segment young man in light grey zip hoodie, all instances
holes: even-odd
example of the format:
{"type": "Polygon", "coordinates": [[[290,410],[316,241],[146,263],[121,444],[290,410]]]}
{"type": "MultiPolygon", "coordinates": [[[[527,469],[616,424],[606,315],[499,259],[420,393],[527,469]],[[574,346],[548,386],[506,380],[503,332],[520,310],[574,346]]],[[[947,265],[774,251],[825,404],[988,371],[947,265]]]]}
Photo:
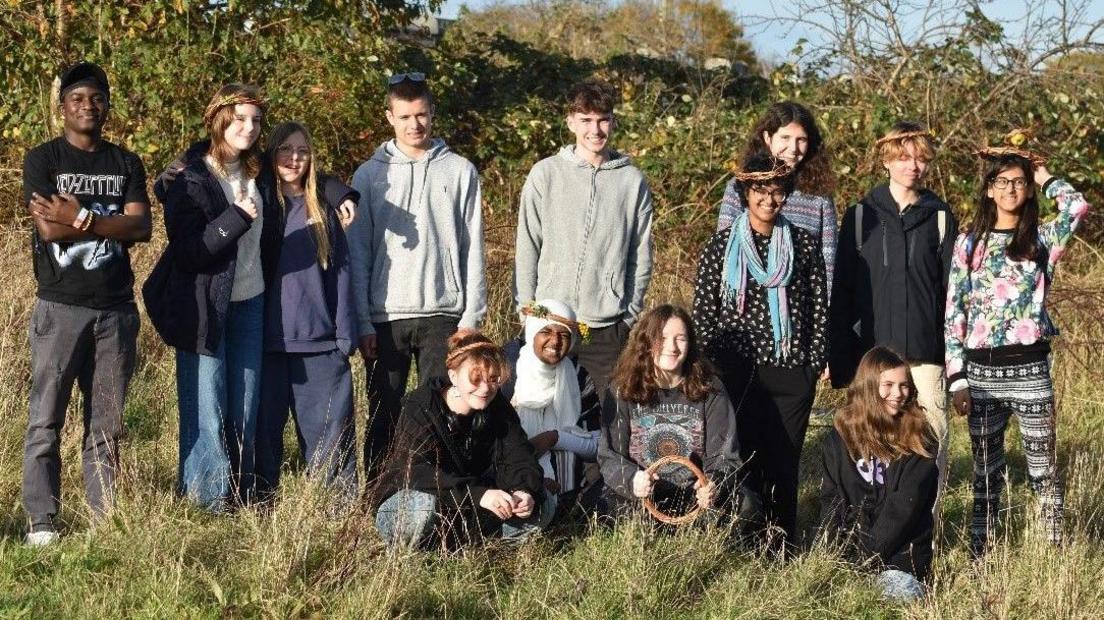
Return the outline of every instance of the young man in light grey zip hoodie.
{"type": "Polygon", "coordinates": [[[522,190],[516,241],[515,298],[519,309],[533,299],[558,298],[576,309],[577,317],[591,327],[591,342],[578,348],[578,361],[592,376],[599,394],[604,393],[617,358],[627,338],[629,328],[642,311],[652,265],[651,225],[653,212],[652,197],[642,172],[630,163],[629,158],[611,149],[608,142],[615,125],[613,110],[617,95],[611,85],[593,79],[574,85],[568,94],[567,125],[575,136],[576,144],[563,147],[560,152],[535,164],[522,190]]]}
{"type": "Polygon", "coordinates": [[[445,374],[446,339],[460,327],[477,328],[486,311],[486,295],[480,189],[477,169],[467,160],[451,151],[442,140],[431,137],[434,102],[423,74],[392,75],[388,89],[386,115],[396,137],[382,144],[353,175],[352,185],[360,194],[359,213],[348,231],[352,278],[359,328],[359,348],[368,368],[369,422],[365,443],[366,479],[372,481],[388,451],[412,362],[416,363],[420,381],[445,374]]]}

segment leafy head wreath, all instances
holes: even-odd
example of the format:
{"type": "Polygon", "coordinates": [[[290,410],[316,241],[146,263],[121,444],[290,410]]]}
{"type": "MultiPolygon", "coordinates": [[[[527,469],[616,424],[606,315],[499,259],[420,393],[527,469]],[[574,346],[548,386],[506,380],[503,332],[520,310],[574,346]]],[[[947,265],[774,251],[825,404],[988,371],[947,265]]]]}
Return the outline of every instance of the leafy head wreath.
{"type": "Polygon", "coordinates": [[[446,365],[454,360],[458,357],[471,351],[479,349],[498,349],[497,345],[487,340],[483,340],[468,344],[458,348],[447,355],[446,360],[446,365]]]}
{"type": "Polygon", "coordinates": [[[900,142],[908,139],[924,137],[930,140],[934,140],[934,135],[927,129],[923,130],[910,131],[894,135],[886,136],[878,139],[875,143],[876,148],[890,142],[900,142]]]}
{"type": "Polygon", "coordinates": [[[570,329],[578,333],[581,340],[585,345],[591,342],[591,334],[589,326],[584,322],[575,320],[571,320],[565,317],[552,313],[547,307],[540,304],[535,301],[532,301],[521,308],[521,313],[526,316],[547,320],[565,325],[570,329]]]}
{"type": "Polygon", "coordinates": [[[267,103],[262,99],[255,98],[243,93],[231,93],[211,102],[206,109],[203,116],[204,126],[210,127],[217,112],[223,108],[230,106],[250,104],[254,105],[264,111],[267,107],[267,103]]]}
{"type": "Polygon", "coordinates": [[[1015,128],[1002,138],[1004,145],[992,146],[985,146],[973,154],[983,159],[993,159],[1001,156],[1010,155],[1018,156],[1028,160],[1036,167],[1046,164],[1047,156],[1022,147],[1028,142],[1034,138],[1034,132],[1026,128],[1015,128]]]}

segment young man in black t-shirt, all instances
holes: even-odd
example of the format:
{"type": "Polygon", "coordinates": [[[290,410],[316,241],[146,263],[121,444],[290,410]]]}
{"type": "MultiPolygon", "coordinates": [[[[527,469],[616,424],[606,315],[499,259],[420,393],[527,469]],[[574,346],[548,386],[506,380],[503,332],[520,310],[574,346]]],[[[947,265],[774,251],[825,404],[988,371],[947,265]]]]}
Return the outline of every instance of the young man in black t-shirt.
{"type": "Polygon", "coordinates": [[[23,194],[34,223],[32,231],[33,262],[38,288],[30,333],[32,364],[30,411],[24,451],[23,502],[30,523],[27,544],[42,545],[57,541],[55,521],[60,509],[60,434],[75,379],[82,395],[84,428],[82,454],[85,493],[95,518],[103,515],[112,506],[125,392],[134,368],[139,320],[133,297],[133,276],[128,251],[131,244],[150,240],[151,226],[144,167],[137,156],[101,138],[109,107],[109,87],[105,71],[92,63],[78,63],[61,76],[60,109],[64,123],[63,136],[37,146],[26,154],[23,171],[23,194]]]}

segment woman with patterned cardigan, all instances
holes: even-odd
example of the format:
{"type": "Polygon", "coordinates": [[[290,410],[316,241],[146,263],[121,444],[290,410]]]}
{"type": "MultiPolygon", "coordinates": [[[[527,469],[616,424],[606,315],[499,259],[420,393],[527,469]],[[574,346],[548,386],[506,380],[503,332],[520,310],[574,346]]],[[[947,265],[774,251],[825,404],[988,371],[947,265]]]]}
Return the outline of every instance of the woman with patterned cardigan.
{"type": "MultiPolygon", "coordinates": [[[[824,146],[821,133],[813,115],[805,106],[793,101],[781,101],[770,106],[750,133],[743,156],[745,160],[754,155],[770,155],[785,162],[798,176],[796,188],[788,197],[781,211],[793,225],[808,231],[819,240],[829,288],[832,282],[837,239],[837,219],[832,194],[834,183],[829,156],[824,146]]],[[[734,177],[727,185],[720,208],[717,223],[717,232],[727,229],[742,211],[747,208],[734,177]]]]}

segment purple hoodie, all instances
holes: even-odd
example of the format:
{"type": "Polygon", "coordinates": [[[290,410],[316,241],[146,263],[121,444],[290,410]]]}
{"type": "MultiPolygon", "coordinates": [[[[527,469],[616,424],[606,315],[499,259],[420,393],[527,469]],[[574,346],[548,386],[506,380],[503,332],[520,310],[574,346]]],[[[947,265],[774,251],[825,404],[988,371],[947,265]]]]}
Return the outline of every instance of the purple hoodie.
{"type": "Polygon", "coordinates": [[[283,238],[273,278],[267,289],[264,346],[266,352],[317,353],[338,349],[348,355],[355,345],[356,327],[355,309],[352,304],[347,243],[339,222],[331,209],[326,209],[331,247],[330,265],[323,270],[317,259],[317,247],[307,222],[305,199],[286,197],[283,238]]]}

